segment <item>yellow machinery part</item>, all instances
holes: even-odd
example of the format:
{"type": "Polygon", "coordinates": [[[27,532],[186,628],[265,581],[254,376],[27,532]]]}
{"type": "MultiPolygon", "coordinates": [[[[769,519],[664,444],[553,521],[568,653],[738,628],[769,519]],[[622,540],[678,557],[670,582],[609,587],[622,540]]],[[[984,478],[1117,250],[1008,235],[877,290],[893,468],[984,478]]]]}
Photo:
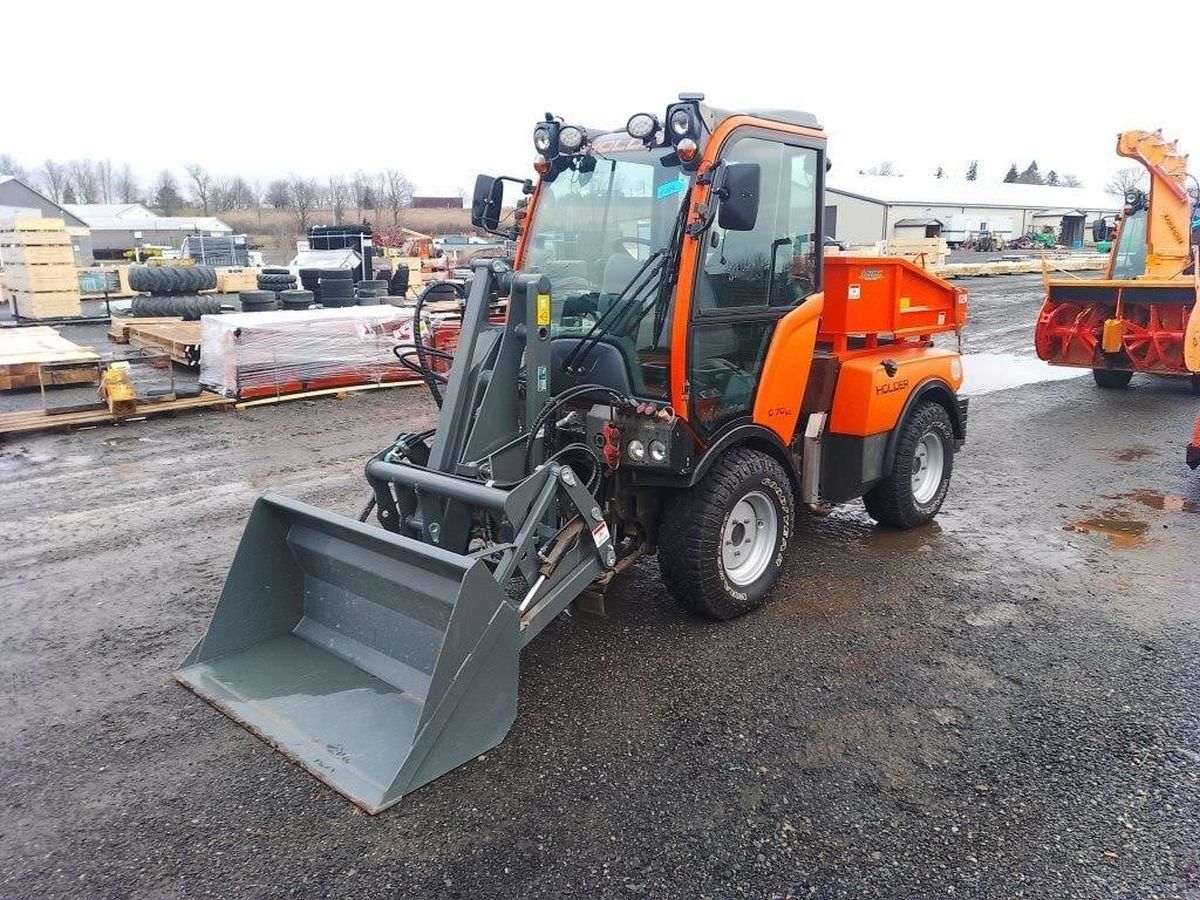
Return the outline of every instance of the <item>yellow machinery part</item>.
{"type": "Polygon", "coordinates": [[[1103,325],[1101,346],[1104,353],[1115,353],[1121,351],[1123,339],[1123,325],[1122,320],[1115,318],[1106,319],[1103,325]]]}

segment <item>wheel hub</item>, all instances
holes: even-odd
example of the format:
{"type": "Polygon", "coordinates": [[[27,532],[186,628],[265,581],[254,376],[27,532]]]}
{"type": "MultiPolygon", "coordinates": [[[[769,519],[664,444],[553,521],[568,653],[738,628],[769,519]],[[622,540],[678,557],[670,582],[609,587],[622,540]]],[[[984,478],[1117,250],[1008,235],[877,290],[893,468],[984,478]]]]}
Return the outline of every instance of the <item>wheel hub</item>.
{"type": "Polygon", "coordinates": [[[911,467],[911,480],[913,499],[920,504],[926,504],[934,498],[942,480],[945,462],[945,451],[943,443],[939,435],[932,430],[924,434],[915,449],[911,467]]]}
{"type": "Polygon", "coordinates": [[[776,507],[764,492],[752,491],[743,496],[734,506],[726,520],[722,535],[722,563],[728,580],[739,586],[746,586],[757,580],[768,567],[777,542],[779,525],[776,507]]]}

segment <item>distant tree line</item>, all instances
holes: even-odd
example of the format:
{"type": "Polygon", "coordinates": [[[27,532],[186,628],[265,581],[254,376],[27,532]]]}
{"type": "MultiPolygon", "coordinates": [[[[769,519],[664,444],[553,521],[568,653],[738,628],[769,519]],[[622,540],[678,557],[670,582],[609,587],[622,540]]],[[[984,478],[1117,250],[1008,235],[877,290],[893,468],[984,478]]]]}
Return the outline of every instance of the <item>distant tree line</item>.
{"type": "Polygon", "coordinates": [[[369,216],[380,224],[389,216],[393,225],[399,225],[404,210],[412,204],[413,185],[401,170],[393,169],[375,172],[362,171],[320,179],[294,174],[267,180],[211,173],[197,162],[185,165],[183,181],[169,169],[163,169],[147,184],[140,183],[128,162],[118,165],[109,160],[78,159],[67,161],[47,159],[31,170],[9,154],[0,154],[0,173],[14,175],[61,204],[101,204],[140,203],[169,216],[191,207],[204,216],[240,211],[261,211],[265,208],[289,211],[298,232],[306,231],[317,210],[331,210],[336,224],[353,216],[355,222],[369,216]]]}
{"type": "Polygon", "coordinates": [[[1019,170],[1016,163],[1011,164],[1009,169],[1004,178],[1005,183],[1033,184],[1069,187],[1082,187],[1082,182],[1075,176],[1068,173],[1060,173],[1053,169],[1049,170],[1043,177],[1037,163],[1034,159],[1024,170],[1019,170]]]}
{"type": "MultiPolygon", "coordinates": [[[[1040,184],[1069,187],[1079,187],[1083,184],[1076,176],[1051,170],[1043,176],[1040,172],[1036,161],[1032,161],[1024,170],[1019,170],[1016,164],[1012,164],[1004,179],[1004,183],[1040,184]]],[[[887,176],[899,176],[892,162],[885,160],[865,170],[860,170],[860,174],[887,176]]],[[[965,181],[979,181],[979,160],[970,160],[965,171],[965,181]]],[[[943,166],[938,165],[933,173],[936,180],[950,177],[943,166]]]]}

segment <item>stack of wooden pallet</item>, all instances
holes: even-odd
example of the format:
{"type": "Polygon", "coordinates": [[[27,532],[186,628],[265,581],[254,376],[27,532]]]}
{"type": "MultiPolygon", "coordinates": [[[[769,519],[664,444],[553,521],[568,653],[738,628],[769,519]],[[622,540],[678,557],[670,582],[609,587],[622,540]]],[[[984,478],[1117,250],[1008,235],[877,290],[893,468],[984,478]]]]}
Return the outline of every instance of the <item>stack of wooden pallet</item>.
{"type": "Polygon", "coordinates": [[[63,220],[51,218],[27,218],[0,222],[0,262],[3,266],[5,295],[12,301],[15,316],[34,319],[81,315],[81,299],[71,240],[63,220]]]}
{"type": "Polygon", "coordinates": [[[43,326],[0,329],[0,391],[40,387],[43,381],[49,385],[96,383],[99,373],[99,355],[90,348],[79,346],[64,338],[52,328],[43,326]]]}

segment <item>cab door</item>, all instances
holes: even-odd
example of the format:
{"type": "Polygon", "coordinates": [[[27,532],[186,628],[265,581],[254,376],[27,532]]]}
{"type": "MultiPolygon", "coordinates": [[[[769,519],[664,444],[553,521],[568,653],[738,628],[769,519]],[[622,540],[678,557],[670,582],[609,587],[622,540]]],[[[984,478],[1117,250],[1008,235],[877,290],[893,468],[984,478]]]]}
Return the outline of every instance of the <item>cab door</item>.
{"type": "Polygon", "coordinates": [[[689,419],[703,438],[712,438],[727,427],[751,419],[764,362],[778,321],[821,290],[821,199],[823,195],[824,153],[818,142],[805,146],[804,139],[757,129],[742,129],[733,133],[723,149],[722,158],[728,163],[756,163],[761,167],[760,204],[755,227],[748,231],[725,231],[715,223],[702,239],[691,308],[690,344],[688,354],[689,419]]]}

